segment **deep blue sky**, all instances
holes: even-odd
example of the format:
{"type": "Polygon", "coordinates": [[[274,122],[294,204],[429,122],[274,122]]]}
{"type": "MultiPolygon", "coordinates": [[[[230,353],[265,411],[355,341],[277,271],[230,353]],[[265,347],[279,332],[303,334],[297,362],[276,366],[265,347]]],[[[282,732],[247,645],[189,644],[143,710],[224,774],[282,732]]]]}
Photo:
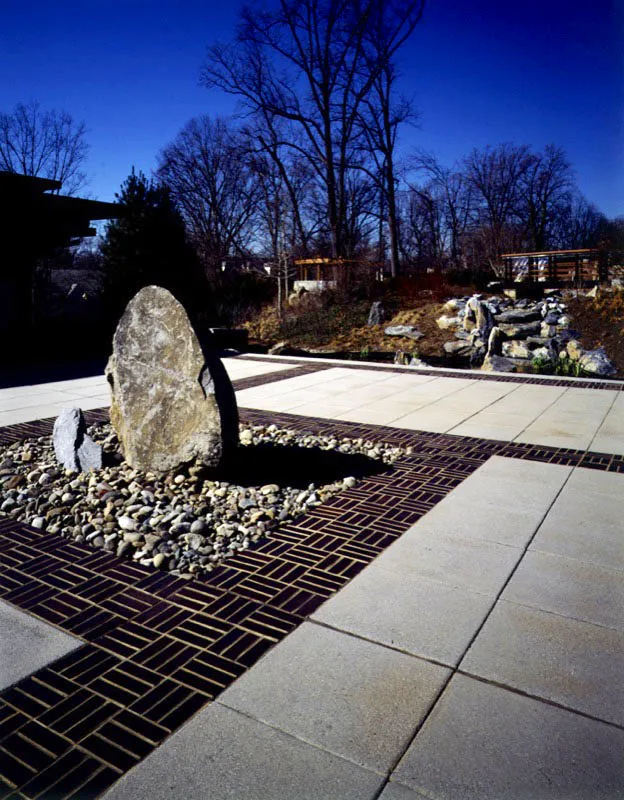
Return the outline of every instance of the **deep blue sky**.
{"type": "MultiPolygon", "coordinates": [[[[401,55],[402,90],[414,98],[420,113],[419,125],[403,132],[403,145],[433,152],[449,164],[475,148],[508,140],[540,148],[551,142],[563,147],[575,167],[580,190],[608,216],[624,215],[624,0],[525,0],[509,3],[504,0],[429,0],[422,22],[401,55]]],[[[133,166],[148,173],[155,167],[156,154],[192,116],[203,113],[222,114],[234,111],[233,99],[198,86],[198,73],[208,44],[234,35],[238,1],[176,2],[126,0],[94,3],[60,0],[3,0],[0,15],[0,110],[10,111],[18,101],[38,100],[43,107],[63,109],[86,122],[91,149],[88,167],[91,196],[110,201],[133,166]]]]}

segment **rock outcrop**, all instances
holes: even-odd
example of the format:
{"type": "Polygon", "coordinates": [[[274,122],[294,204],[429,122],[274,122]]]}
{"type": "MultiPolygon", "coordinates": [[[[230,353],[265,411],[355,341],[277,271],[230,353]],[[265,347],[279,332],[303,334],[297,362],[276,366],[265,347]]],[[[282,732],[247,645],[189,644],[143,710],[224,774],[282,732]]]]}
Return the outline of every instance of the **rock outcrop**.
{"type": "Polygon", "coordinates": [[[129,303],[116,329],[113,340],[113,351],[106,368],[106,376],[111,388],[111,421],[117,433],[125,459],[133,467],[163,473],[192,461],[211,467],[218,467],[233,454],[238,442],[238,415],[233,388],[222,363],[215,353],[203,350],[182,305],[166,290],[157,286],[148,286],[141,290],[129,303]]]}
{"type": "Polygon", "coordinates": [[[453,330],[457,341],[444,343],[444,351],[448,356],[468,359],[471,366],[507,371],[531,369],[532,362],[552,363],[553,369],[560,358],[569,358],[579,362],[579,369],[591,375],[610,377],[617,372],[602,350],[586,352],[577,340],[578,333],[571,328],[571,320],[559,291],[552,291],[540,300],[521,299],[514,301],[506,297],[491,297],[485,300],[479,295],[450,299],[442,308],[443,313],[436,322],[441,330],[453,330]],[[492,350],[490,337],[492,330],[496,330],[496,351],[492,350]]]}
{"type": "Polygon", "coordinates": [[[384,328],[384,334],[391,336],[399,336],[417,340],[421,338],[425,335],[414,326],[410,325],[398,325],[384,328]]]}

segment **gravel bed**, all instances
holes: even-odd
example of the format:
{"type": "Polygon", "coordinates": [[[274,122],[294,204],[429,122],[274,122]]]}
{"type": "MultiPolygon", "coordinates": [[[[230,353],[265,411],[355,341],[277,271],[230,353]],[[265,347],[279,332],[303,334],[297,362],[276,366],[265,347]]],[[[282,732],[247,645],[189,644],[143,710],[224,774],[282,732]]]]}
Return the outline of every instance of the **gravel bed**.
{"type": "Polygon", "coordinates": [[[9,518],[171,573],[189,579],[211,571],[231,555],[270,535],[280,523],[294,518],[357,483],[358,476],[382,470],[410,449],[364,440],[311,435],[271,426],[241,426],[237,463],[226,477],[211,475],[202,465],[190,465],[163,476],[131,468],[121,458],[117,437],[109,423],[89,426],[89,435],[104,448],[105,467],[85,474],[65,470],[56,460],[50,436],[34,438],[0,447],[0,519],[9,518]]]}

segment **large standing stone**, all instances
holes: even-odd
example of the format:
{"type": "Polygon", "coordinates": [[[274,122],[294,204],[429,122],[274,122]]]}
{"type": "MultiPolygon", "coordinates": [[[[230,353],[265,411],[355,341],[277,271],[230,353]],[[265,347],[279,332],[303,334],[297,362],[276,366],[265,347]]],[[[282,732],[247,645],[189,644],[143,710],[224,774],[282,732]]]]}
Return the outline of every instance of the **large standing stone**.
{"type": "Polygon", "coordinates": [[[55,421],[53,429],[53,442],[56,458],[66,469],[82,471],[87,471],[91,469],[98,469],[102,467],[102,448],[86,434],[86,424],[81,409],[77,407],[63,409],[55,421]]]}
{"type": "Polygon", "coordinates": [[[113,352],[105,370],[111,389],[111,421],[117,433],[126,461],[133,467],[159,472],[169,471],[185,463],[195,460],[209,467],[218,467],[232,454],[238,442],[238,416],[233,388],[220,359],[208,349],[204,352],[182,305],[166,290],[157,286],[147,286],[130,301],[116,329],[113,340],[113,352]]]}

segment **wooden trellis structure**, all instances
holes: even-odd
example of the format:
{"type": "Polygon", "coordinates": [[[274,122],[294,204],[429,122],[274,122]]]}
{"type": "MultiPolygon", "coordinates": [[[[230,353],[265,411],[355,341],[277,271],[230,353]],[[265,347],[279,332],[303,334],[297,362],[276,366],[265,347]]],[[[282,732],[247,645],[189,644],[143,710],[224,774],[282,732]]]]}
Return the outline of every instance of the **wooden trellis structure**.
{"type": "Polygon", "coordinates": [[[297,271],[296,280],[301,281],[347,285],[357,278],[368,277],[372,276],[375,280],[383,280],[384,274],[384,264],[380,262],[372,262],[353,259],[337,259],[318,257],[315,258],[301,259],[293,261],[297,271]]]}
{"type": "Polygon", "coordinates": [[[503,254],[504,274],[505,280],[509,282],[519,282],[523,281],[557,283],[605,282],[609,277],[609,258],[605,252],[594,249],[578,249],[576,250],[561,250],[540,252],[503,254]]]}

